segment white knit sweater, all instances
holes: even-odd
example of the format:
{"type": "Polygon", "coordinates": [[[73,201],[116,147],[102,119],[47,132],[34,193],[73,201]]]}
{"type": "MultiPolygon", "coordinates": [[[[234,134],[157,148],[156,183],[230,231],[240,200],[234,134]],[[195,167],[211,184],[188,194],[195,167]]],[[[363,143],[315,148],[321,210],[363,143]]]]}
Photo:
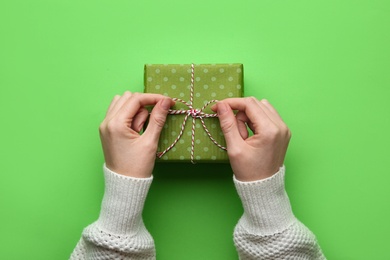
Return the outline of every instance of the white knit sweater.
{"type": "MultiPolygon", "coordinates": [[[[234,230],[234,242],[240,259],[325,259],[313,233],[294,217],[284,186],[284,178],[285,168],[281,167],[279,171],[271,177],[266,179],[252,182],[243,182],[233,179],[244,208],[244,213],[234,230]]],[[[97,221],[89,226],[84,230],[81,238],[73,252],[70,259],[74,260],[85,259],[156,259],[153,239],[145,227],[141,216],[146,196],[154,177],[144,179],[128,177],[114,173],[104,166],[105,180],[105,192],[99,217],[97,221]]]]}

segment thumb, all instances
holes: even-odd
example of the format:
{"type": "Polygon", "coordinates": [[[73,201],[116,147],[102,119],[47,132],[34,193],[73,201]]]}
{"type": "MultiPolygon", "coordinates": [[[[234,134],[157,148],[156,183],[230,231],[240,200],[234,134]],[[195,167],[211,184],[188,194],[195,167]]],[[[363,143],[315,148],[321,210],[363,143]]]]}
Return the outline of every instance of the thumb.
{"type": "Polygon", "coordinates": [[[230,106],[223,102],[218,102],[217,105],[217,113],[219,118],[220,124],[223,134],[224,134],[227,145],[227,149],[229,150],[233,147],[237,147],[238,143],[242,141],[242,138],[239,132],[237,124],[236,118],[230,106]]]}
{"type": "Polygon", "coordinates": [[[164,98],[159,101],[153,109],[150,116],[148,125],[144,133],[144,136],[148,139],[152,140],[152,141],[157,143],[166,120],[166,118],[168,114],[169,108],[174,105],[174,101],[172,99],[168,98],[164,98]]]}

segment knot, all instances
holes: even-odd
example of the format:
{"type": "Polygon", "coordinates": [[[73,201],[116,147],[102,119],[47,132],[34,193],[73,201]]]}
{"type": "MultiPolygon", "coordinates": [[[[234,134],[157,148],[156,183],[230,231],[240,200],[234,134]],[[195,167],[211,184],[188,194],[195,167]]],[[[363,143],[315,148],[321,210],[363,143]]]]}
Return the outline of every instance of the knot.
{"type": "Polygon", "coordinates": [[[201,113],[201,110],[197,109],[195,109],[191,108],[189,111],[189,115],[194,118],[199,118],[201,113]]]}

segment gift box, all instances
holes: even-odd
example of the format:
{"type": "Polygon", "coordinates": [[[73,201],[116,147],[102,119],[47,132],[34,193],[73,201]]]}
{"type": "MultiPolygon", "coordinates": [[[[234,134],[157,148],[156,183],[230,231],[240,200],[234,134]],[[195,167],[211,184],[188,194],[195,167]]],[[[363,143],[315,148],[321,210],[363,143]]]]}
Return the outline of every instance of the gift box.
{"type": "Polygon", "coordinates": [[[168,96],[174,99],[177,103],[172,107],[165,124],[159,140],[157,156],[161,161],[172,162],[228,162],[225,140],[215,113],[209,108],[219,100],[234,97],[243,97],[243,64],[183,64],[177,65],[169,64],[159,65],[149,64],[144,66],[144,93],[156,93],[168,96]]]}

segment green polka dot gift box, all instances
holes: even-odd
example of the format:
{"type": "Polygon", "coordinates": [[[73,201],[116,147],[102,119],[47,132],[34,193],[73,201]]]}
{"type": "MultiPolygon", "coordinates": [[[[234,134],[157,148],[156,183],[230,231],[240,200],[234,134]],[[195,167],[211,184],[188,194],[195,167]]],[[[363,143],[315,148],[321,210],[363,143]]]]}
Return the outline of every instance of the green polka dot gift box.
{"type": "Polygon", "coordinates": [[[144,66],[144,93],[156,93],[168,96],[174,99],[176,103],[171,109],[159,140],[157,156],[161,162],[216,162],[223,163],[228,162],[228,158],[226,150],[226,143],[220,127],[219,121],[214,112],[209,108],[219,100],[234,97],[243,97],[243,64],[181,64],[179,65],[169,64],[160,65],[150,64],[144,66]]]}

